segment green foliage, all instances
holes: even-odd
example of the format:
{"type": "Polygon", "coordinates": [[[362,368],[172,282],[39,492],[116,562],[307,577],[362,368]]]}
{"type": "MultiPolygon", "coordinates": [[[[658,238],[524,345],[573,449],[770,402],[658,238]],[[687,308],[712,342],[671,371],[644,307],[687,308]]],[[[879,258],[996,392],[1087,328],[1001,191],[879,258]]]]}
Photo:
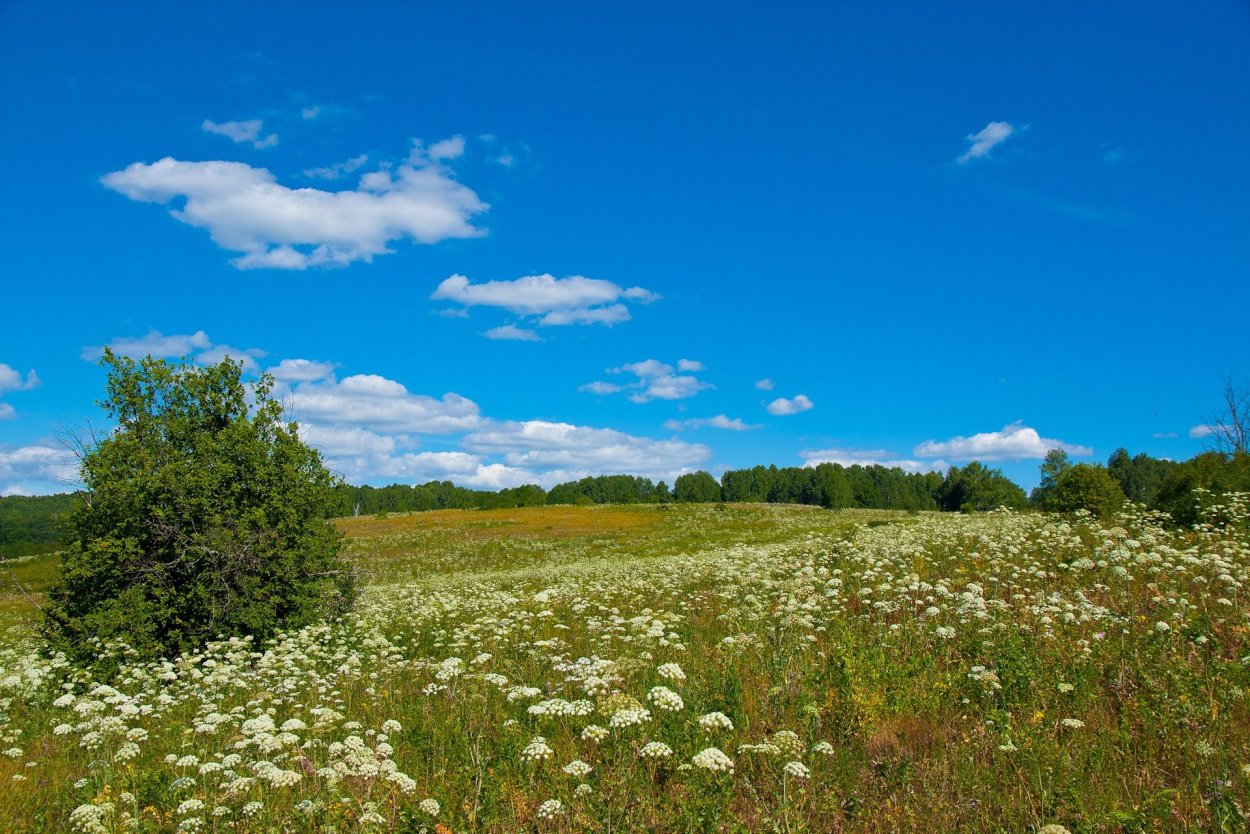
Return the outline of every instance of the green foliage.
{"type": "Polygon", "coordinates": [[[1227,455],[1217,452],[1209,452],[1197,456],[1186,462],[1174,465],[1160,483],[1153,507],[1169,513],[1175,522],[1182,525],[1191,525],[1197,521],[1200,513],[1200,489],[1219,496],[1231,492],[1250,492],[1250,454],[1237,454],[1227,455]]]}
{"type": "Polygon", "coordinates": [[[1012,509],[1023,509],[1027,507],[1027,497],[1021,488],[1002,474],[1000,470],[988,468],[974,460],[962,468],[952,466],[942,484],[936,491],[936,499],[940,508],[947,511],[971,512],[992,510],[1003,506],[1012,509]]]}
{"type": "Polygon", "coordinates": [[[139,362],[106,351],[101,364],[108,368],[107,397],[101,404],[118,429],[89,448],[80,461],[85,497],[70,519],[74,539],[62,556],[62,579],[50,592],[44,633],[53,646],[85,660],[93,655],[93,640],[123,641],[142,656],[170,655],[195,648],[219,634],[269,636],[279,629],[299,626],[345,610],[353,600],[353,575],[338,559],[341,536],[325,518],[331,508],[334,481],[317,452],[301,442],[295,423],[283,423],[281,406],[270,398],[271,377],[248,386],[241,380],[242,366],[228,359],[204,368],[147,358],[139,362]]]}
{"type": "Polygon", "coordinates": [[[1040,467],[1040,483],[1030,494],[1030,502],[1037,506],[1042,506],[1055,488],[1060,477],[1073,466],[1066,451],[1062,449],[1049,449],[1040,467]]]}
{"type": "Polygon", "coordinates": [[[916,510],[937,509],[934,493],[942,478],[934,474],[909,474],[898,468],[889,468],[877,465],[843,467],[837,464],[824,463],[814,467],[793,467],[759,466],[748,469],[727,471],[722,477],[722,493],[725,501],[738,502],[811,504],[835,508],[896,509],[916,510]]]}
{"type": "Polygon", "coordinates": [[[612,504],[657,503],[667,498],[667,487],[661,492],[657,485],[645,478],[626,475],[606,475],[584,478],[578,481],[558,484],[547,494],[546,503],[551,505],[566,504],[612,504]]]}
{"type": "Polygon", "coordinates": [[[674,483],[674,499],[679,502],[696,503],[720,502],[721,498],[721,486],[707,471],[700,471],[679,476],[674,483]]]}
{"type": "Polygon", "coordinates": [[[64,536],[64,516],[76,506],[79,497],[75,494],[61,494],[48,496],[18,496],[0,497],[0,560],[55,551],[61,547],[64,536]]]}
{"type": "Polygon", "coordinates": [[[1054,512],[1069,512],[1085,510],[1100,518],[1110,517],[1124,505],[1125,496],[1117,481],[1101,466],[1083,463],[1071,467],[1060,475],[1054,487],[1043,501],[1043,509],[1054,512]]]}
{"type": "Polygon", "coordinates": [[[1171,461],[1151,457],[1143,452],[1130,458],[1126,449],[1121,448],[1116,450],[1108,459],[1107,468],[1108,472],[1119,484],[1126,498],[1132,502],[1149,505],[1153,504],[1163,480],[1176,464],[1171,461]]]}

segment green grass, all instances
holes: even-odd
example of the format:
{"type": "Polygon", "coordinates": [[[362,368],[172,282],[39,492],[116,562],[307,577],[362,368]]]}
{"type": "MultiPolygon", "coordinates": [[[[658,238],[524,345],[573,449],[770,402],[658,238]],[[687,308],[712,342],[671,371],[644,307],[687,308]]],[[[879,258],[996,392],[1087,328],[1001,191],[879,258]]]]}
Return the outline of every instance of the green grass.
{"type": "Polygon", "coordinates": [[[1242,831],[1250,806],[1250,626],[1245,588],[1250,579],[1250,544],[1242,506],[1232,527],[1170,532],[1143,514],[1110,521],[1035,515],[956,516],[751,505],[466,510],[341,520],[349,555],[369,580],[352,615],[260,647],[233,640],[166,664],[135,664],[105,686],[38,654],[28,635],[38,594],[54,573],[46,557],[12,566],[31,594],[0,593],[7,642],[0,646],[0,831],[9,831],[518,831],[1033,832],[1057,823],[1074,832],[1242,831]],[[733,772],[703,769],[710,746],[726,754],[733,772]],[[718,711],[733,727],[710,731],[698,720],[718,711]],[[672,755],[643,757],[659,743],[672,755]]]}

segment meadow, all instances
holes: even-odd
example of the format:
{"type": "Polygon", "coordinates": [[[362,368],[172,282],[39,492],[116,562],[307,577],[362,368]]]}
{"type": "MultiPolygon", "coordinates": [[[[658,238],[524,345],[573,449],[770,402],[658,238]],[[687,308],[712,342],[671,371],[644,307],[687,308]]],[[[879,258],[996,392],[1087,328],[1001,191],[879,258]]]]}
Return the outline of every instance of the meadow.
{"type": "Polygon", "coordinates": [[[432,512],[341,520],[347,554],[362,575],[364,591],[350,615],[260,645],[224,638],[196,654],[156,663],[127,662],[124,649],[100,647],[121,659],[120,672],[101,680],[39,652],[36,606],[56,567],[53,556],[28,558],[0,567],[0,832],[144,832],[900,832],[1196,832],[1245,830],[1250,810],[1250,536],[1244,496],[1229,498],[1194,529],[1174,530],[1140,508],[1109,521],[1034,513],[935,514],[768,505],[659,505],[432,512]]]}

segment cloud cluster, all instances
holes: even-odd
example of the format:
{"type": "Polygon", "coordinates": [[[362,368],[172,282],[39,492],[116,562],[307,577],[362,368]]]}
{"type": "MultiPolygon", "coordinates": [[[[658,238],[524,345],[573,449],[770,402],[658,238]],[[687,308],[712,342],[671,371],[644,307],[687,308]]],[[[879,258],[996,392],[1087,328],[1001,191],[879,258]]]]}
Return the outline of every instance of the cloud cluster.
{"type": "Polygon", "coordinates": [[[69,450],[41,444],[15,448],[0,447],[0,495],[26,495],[68,491],[77,482],[78,470],[78,460],[69,450]]]}
{"type": "Polygon", "coordinates": [[[262,120],[258,119],[218,123],[206,119],[202,124],[202,129],[206,132],[224,136],[230,139],[237,144],[250,143],[254,149],[263,149],[277,145],[279,136],[275,133],[270,133],[264,137],[260,136],[263,126],[262,120]]]}
{"type": "Polygon", "coordinates": [[[763,426],[759,424],[747,424],[740,418],[730,418],[723,413],[710,418],[691,418],[683,420],[669,420],[664,423],[664,427],[670,430],[677,431],[685,429],[696,429],[708,427],[732,431],[747,431],[759,429],[763,426]]]}
{"type": "Polygon", "coordinates": [[[966,137],[971,144],[967,150],[956,160],[958,164],[965,165],[973,160],[987,157],[993,149],[1013,135],[1015,129],[1010,123],[1002,121],[991,121],[983,129],[966,137]]]}
{"type": "Polygon", "coordinates": [[[898,468],[909,473],[942,472],[948,468],[948,464],[941,460],[924,461],[899,457],[884,449],[862,450],[843,448],[830,448],[818,450],[806,450],[799,452],[806,467],[814,467],[823,463],[832,463],[847,467],[855,465],[866,466],[878,465],[888,468],[898,468]]]}
{"type": "MultiPolygon", "coordinates": [[[[631,315],[626,302],[650,303],[661,298],[658,294],[639,286],[624,288],[610,281],[577,275],[559,279],[549,274],[531,275],[512,280],[494,280],[475,284],[463,275],[455,274],[442,281],[431,295],[431,299],[461,305],[457,312],[464,313],[472,307],[491,307],[505,310],[522,318],[533,325],[542,327],[555,326],[601,324],[609,326],[631,319],[631,315]]],[[[534,331],[510,324],[486,332],[487,338],[538,339],[534,331]]]]}
{"type": "Polygon", "coordinates": [[[1208,437],[1214,434],[1215,430],[1212,426],[1204,424],[1200,424],[1191,427],[1188,431],[1188,436],[1192,439],[1200,439],[1208,437]]]}
{"type": "Polygon", "coordinates": [[[1090,447],[1041,437],[1035,429],[1016,422],[999,431],[981,433],[966,437],[958,436],[945,441],[929,440],[914,447],[911,459],[883,449],[866,450],[846,448],[805,450],[800,453],[805,465],[811,467],[826,462],[849,466],[857,464],[862,466],[879,465],[916,473],[933,471],[942,472],[951,466],[948,460],[964,462],[974,460],[985,462],[1044,458],[1047,452],[1053,449],[1061,449],[1073,455],[1088,456],[1094,452],[1090,447]]]}
{"type": "MultiPolygon", "coordinates": [[[[354,427],[376,432],[395,433],[450,434],[474,429],[483,422],[476,402],[455,393],[446,393],[441,398],[411,393],[399,382],[375,374],[358,374],[338,380],[331,375],[302,380],[285,393],[284,403],[289,415],[298,421],[318,425],[354,427]]],[[[307,368],[324,363],[310,363],[299,367],[307,368]]]]}
{"type": "Polygon", "coordinates": [[[312,188],[291,188],[280,184],[269,170],[237,162],[218,161],[190,162],[167,157],[151,164],[138,162],[100,178],[103,185],[133,200],[165,204],[180,200],[182,204],[169,212],[178,221],[207,230],[214,242],[225,250],[244,253],[230,262],[239,269],[264,268],[299,270],[322,266],[341,266],[393,252],[389,243],[407,238],[426,245],[452,238],[476,237],[484,233],[470,221],[489,207],[472,190],[456,181],[444,162],[463,153],[463,140],[456,137],[426,147],[417,142],[407,160],[393,169],[382,168],[362,175],[355,190],[328,191],[312,188]]]}
{"type": "MultiPolygon", "coordinates": [[[[0,395],[10,392],[17,392],[30,390],[39,386],[41,382],[37,374],[32,368],[23,380],[22,374],[4,363],[0,363],[0,395]]],[[[12,419],[16,414],[14,408],[8,403],[0,402],[0,419],[12,419]]]]}
{"type": "Polygon", "coordinates": [[[632,435],[612,429],[588,427],[559,422],[531,420],[495,422],[466,436],[463,441],[464,448],[476,453],[500,455],[507,466],[533,472],[539,482],[547,485],[597,474],[630,474],[654,478],[671,478],[695,468],[712,456],[707,446],[675,440],[656,440],[632,435]]]}
{"type": "Polygon", "coordinates": [[[776,416],[786,416],[800,413],[810,410],[814,407],[814,403],[804,394],[799,394],[792,398],[780,397],[767,404],[766,409],[769,414],[776,416]]]}
{"type": "Polygon", "coordinates": [[[1041,459],[1052,449],[1060,449],[1076,456],[1087,456],[1093,453],[1092,448],[1055,439],[1043,438],[1035,429],[1015,422],[999,431],[979,433],[968,437],[957,436],[944,441],[928,440],[916,446],[913,453],[920,457],[947,457],[957,460],[1001,461],[1006,460],[1041,459]]]}
{"type": "MultiPolygon", "coordinates": [[[[194,362],[205,365],[218,363],[227,356],[242,364],[244,370],[255,374],[259,369],[257,361],[267,355],[266,351],[256,348],[239,349],[226,344],[214,344],[203,329],[191,334],[164,334],[154,329],[141,337],[117,337],[107,345],[116,355],[139,359],[149,356],[160,359],[190,357],[194,362]]],[[[81,355],[84,360],[95,361],[103,355],[103,346],[88,346],[82,350],[81,355]]]]}
{"type": "Polygon", "coordinates": [[[630,390],[628,397],[634,403],[645,403],[656,399],[677,400],[695,396],[699,391],[715,387],[693,375],[706,369],[703,363],[695,360],[679,359],[675,367],[653,358],[607,369],[609,374],[633,374],[637,380],[622,385],[601,381],[593,381],[579,386],[578,390],[599,395],[607,395],[630,390]]]}

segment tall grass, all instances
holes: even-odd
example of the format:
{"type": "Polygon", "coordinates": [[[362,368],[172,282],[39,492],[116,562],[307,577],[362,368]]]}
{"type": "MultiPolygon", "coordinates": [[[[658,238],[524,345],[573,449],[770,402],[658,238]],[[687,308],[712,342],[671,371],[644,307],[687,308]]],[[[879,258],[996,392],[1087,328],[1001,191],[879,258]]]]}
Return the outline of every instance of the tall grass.
{"type": "MultiPolygon", "coordinates": [[[[1072,832],[1241,831],[1250,805],[1250,607],[1250,546],[1244,502],[1233,500],[1212,524],[1176,532],[1138,511],[1105,525],[1086,517],[838,512],[775,506],[696,506],[451,512],[344,521],[351,556],[371,579],[352,615],[259,646],[234,638],[167,662],[128,664],[115,680],[97,681],[39,653],[28,624],[10,625],[0,652],[0,831],[484,831],[1034,832],[1058,824],[1072,832]]],[[[11,594],[0,601],[15,622],[30,603],[11,594]]]]}

